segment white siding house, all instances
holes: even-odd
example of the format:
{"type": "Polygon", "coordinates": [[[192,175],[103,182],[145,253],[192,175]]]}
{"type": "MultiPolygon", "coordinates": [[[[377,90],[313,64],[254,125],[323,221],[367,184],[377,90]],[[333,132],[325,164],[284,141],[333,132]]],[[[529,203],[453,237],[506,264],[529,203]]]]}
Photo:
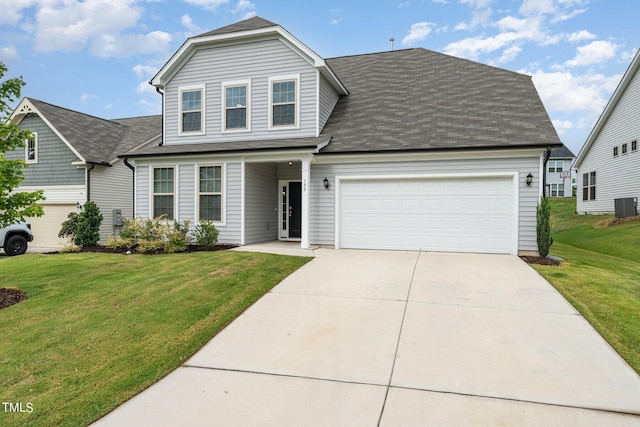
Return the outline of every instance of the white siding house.
{"type": "Polygon", "coordinates": [[[244,245],[269,240],[299,241],[302,248],[321,245],[339,248],[353,248],[506,253],[510,254],[537,253],[535,207],[543,192],[544,160],[550,150],[561,145],[529,76],[421,49],[323,59],[277,24],[257,17],[190,38],[150,82],[163,94],[164,133],[161,145],[150,145],[125,153],[136,168],[135,213],[150,218],[164,211],[171,219],[212,220],[220,232],[220,242],[244,245]]]}
{"type": "Polygon", "coordinates": [[[593,214],[614,213],[614,199],[640,198],[640,148],[638,144],[640,138],[640,51],[635,56],[577,157],[573,167],[577,172],[577,212],[583,214],[593,214]]]}
{"type": "Polygon", "coordinates": [[[573,194],[573,182],[576,176],[574,171],[572,171],[571,167],[575,159],[575,155],[565,146],[552,150],[552,151],[546,166],[546,195],[550,197],[571,197],[573,194]]]}

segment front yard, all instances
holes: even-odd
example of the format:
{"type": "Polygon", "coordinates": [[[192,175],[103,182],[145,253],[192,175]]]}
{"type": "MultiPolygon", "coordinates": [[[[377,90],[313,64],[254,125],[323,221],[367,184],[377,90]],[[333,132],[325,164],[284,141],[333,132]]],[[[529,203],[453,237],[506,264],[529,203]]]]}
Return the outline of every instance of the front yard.
{"type": "Polygon", "coordinates": [[[567,260],[558,267],[531,265],[538,271],[560,291],[636,371],[640,374],[640,258],[638,254],[640,250],[640,220],[627,221],[612,225],[613,216],[575,215],[575,199],[551,199],[553,244],[549,253],[567,260]]]}
{"type": "Polygon", "coordinates": [[[11,403],[0,407],[0,426],[80,426],[87,425],[169,373],[193,354],[226,325],[276,284],[310,259],[306,258],[229,251],[153,256],[85,253],[52,255],[30,255],[0,259],[0,287],[17,287],[28,294],[28,300],[0,311],[0,402],[11,403]]]}

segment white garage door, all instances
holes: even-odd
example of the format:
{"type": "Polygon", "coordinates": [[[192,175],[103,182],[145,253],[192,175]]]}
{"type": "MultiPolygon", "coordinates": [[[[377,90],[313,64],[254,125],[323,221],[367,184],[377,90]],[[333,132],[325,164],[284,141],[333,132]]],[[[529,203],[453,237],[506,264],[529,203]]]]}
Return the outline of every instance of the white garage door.
{"type": "Polygon", "coordinates": [[[460,252],[514,253],[514,200],[513,177],[442,178],[359,180],[341,180],[340,191],[339,246],[345,248],[420,250],[460,252]]]}
{"type": "Polygon", "coordinates": [[[61,228],[62,224],[66,219],[70,212],[76,212],[76,203],[72,204],[59,204],[43,205],[44,213],[43,217],[33,218],[29,218],[28,221],[31,225],[32,231],[34,235],[34,240],[30,245],[36,247],[61,247],[68,242],[66,239],[58,238],[58,234],[61,228]]]}

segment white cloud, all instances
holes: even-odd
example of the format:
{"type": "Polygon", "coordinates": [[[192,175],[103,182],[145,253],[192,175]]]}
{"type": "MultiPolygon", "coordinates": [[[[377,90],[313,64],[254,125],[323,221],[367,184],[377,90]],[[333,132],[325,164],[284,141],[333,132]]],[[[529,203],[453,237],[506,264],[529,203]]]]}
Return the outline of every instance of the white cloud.
{"type": "Polygon", "coordinates": [[[208,10],[214,12],[218,9],[221,5],[229,3],[229,0],[183,0],[188,4],[208,10]]]}
{"type": "Polygon", "coordinates": [[[331,8],[330,13],[333,17],[330,21],[330,25],[337,25],[343,21],[343,17],[341,12],[340,9],[332,9],[331,8]]]}
{"type": "Polygon", "coordinates": [[[90,100],[96,98],[96,96],[91,94],[85,93],[81,95],[80,100],[81,104],[84,105],[90,100]]]}
{"type": "Polygon", "coordinates": [[[513,61],[522,50],[522,48],[518,46],[512,46],[505,49],[501,57],[498,61],[498,63],[504,64],[513,61]]]}
{"type": "Polygon", "coordinates": [[[247,0],[238,0],[238,3],[232,13],[241,14],[241,19],[248,19],[252,17],[256,16],[256,9],[255,4],[247,0]]]}
{"type": "Polygon", "coordinates": [[[435,24],[427,22],[420,22],[412,25],[408,35],[403,38],[402,43],[404,45],[412,45],[425,39],[431,32],[434,28],[435,24]]]}
{"type": "Polygon", "coordinates": [[[0,46],[0,61],[7,65],[11,62],[15,61],[18,57],[18,53],[17,53],[16,49],[10,46],[6,46],[4,47],[0,46]]]}
{"type": "Polygon", "coordinates": [[[91,52],[97,56],[106,58],[113,57],[130,57],[137,54],[147,54],[153,52],[166,52],[168,48],[171,38],[170,34],[160,31],[154,31],[147,34],[116,35],[116,36],[103,34],[93,40],[91,47],[91,52]]]}
{"type": "Polygon", "coordinates": [[[459,3],[468,4],[472,9],[472,16],[469,23],[463,22],[457,24],[456,29],[461,30],[470,30],[478,26],[487,26],[493,13],[493,11],[490,6],[496,0],[459,0],[459,3]]]}
{"type": "Polygon", "coordinates": [[[619,46],[611,42],[605,41],[595,41],[587,45],[578,47],[576,56],[571,60],[565,62],[565,66],[572,67],[585,66],[604,62],[614,57],[619,46]]]}
{"type": "Polygon", "coordinates": [[[157,67],[146,65],[139,64],[135,66],[134,65],[133,70],[137,78],[141,79],[145,79],[149,80],[152,77],[159,71],[157,67]]]}
{"type": "Polygon", "coordinates": [[[582,31],[572,33],[568,35],[567,40],[571,42],[577,42],[587,40],[591,40],[596,38],[596,36],[588,31],[584,30],[580,30],[582,31]]]}
{"type": "Polygon", "coordinates": [[[200,34],[206,32],[202,28],[197,25],[193,23],[191,16],[187,14],[186,14],[181,17],[181,23],[188,31],[188,35],[187,33],[186,37],[194,36],[192,35],[200,34]]]}
{"type": "Polygon", "coordinates": [[[0,0],[0,24],[4,24],[15,25],[19,23],[22,19],[22,11],[27,8],[33,6],[37,2],[34,0],[0,0]]]}

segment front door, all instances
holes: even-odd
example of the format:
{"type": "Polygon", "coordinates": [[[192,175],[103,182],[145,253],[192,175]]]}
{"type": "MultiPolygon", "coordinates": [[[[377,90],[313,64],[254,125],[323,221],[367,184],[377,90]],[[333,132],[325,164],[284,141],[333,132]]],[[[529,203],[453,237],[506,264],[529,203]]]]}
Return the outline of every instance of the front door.
{"type": "Polygon", "coordinates": [[[301,228],[302,220],[301,213],[302,187],[300,181],[281,181],[280,186],[281,190],[280,211],[280,235],[281,239],[301,239],[301,228]]]}

